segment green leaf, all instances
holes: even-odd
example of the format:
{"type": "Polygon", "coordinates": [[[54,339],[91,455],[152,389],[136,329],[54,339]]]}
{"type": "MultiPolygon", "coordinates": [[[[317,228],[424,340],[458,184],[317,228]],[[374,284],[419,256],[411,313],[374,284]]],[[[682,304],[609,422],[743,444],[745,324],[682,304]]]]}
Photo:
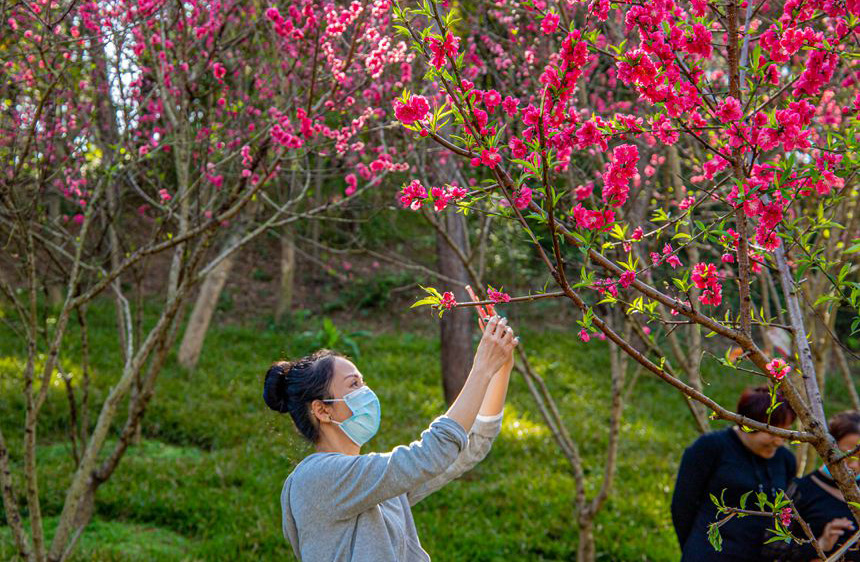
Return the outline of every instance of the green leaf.
{"type": "Polygon", "coordinates": [[[409,308],[415,308],[421,306],[438,304],[439,300],[432,297],[428,297],[415,302],[409,308]]]}
{"type": "Polygon", "coordinates": [[[708,540],[716,552],[721,552],[722,548],[722,538],[720,534],[719,527],[716,523],[710,523],[708,531],[708,540]]]}
{"type": "Polygon", "coordinates": [[[740,501],[740,508],[742,509],[746,509],[746,501],[748,497],[752,492],[753,491],[748,491],[741,496],[740,501]]]}
{"type": "Polygon", "coordinates": [[[763,544],[767,544],[779,541],[784,541],[782,542],[790,543],[791,541],[790,537],[778,535],[777,535],[770,538],[763,543],[763,544]]]}

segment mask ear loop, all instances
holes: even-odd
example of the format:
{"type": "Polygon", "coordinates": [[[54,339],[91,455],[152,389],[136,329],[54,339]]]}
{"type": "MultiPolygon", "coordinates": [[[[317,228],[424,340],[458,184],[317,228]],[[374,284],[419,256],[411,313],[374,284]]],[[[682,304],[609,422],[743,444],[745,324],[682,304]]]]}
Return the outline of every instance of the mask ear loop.
{"type": "MultiPolygon", "coordinates": [[[[328,402],[333,402],[340,401],[345,402],[345,400],[341,398],[342,399],[320,399],[320,401],[325,403],[328,402]]],[[[341,427],[340,426],[342,422],[339,422],[330,418],[332,417],[329,414],[329,422],[333,423],[339,427],[341,427]]]]}

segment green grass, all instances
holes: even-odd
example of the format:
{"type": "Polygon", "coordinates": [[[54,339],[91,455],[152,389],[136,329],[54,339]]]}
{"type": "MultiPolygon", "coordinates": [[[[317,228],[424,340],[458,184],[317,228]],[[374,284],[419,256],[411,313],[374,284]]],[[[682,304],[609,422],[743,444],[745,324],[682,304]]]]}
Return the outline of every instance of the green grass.
{"type": "MultiPolygon", "coordinates": [[[[170,360],[160,377],[157,392],[144,423],[144,442],[127,453],[114,477],[99,490],[94,521],[83,535],[75,560],[223,561],[293,560],[292,553],[280,530],[279,494],[284,478],[311,448],[294,434],[289,418],[267,410],[261,399],[262,374],[270,361],[311,351],[299,328],[290,331],[253,325],[212,327],[198,370],[189,373],[170,360]]],[[[573,517],[573,481],[521,379],[514,377],[503,430],[489,457],[470,473],[425,500],[413,510],[422,542],[435,561],[571,560],[578,542],[573,517]]],[[[668,505],[680,453],[697,436],[681,396],[668,386],[643,374],[636,385],[624,419],[619,468],[612,497],[596,520],[599,560],[676,560],[679,555],[670,521],[668,505]]],[[[427,329],[429,335],[408,332],[384,333],[362,339],[358,366],[380,397],[383,409],[382,429],[366,450],[385,450],[415,438],[431,419],[443,411],[435,329],[427,329]]],[[[574,334],[556,330],[538,332],[522,327],[522,338],[537,370],[546,377],[587,463],[589,492],[594,494],[602,475],[608,413],[609,379],[606,345],[595,340],[586,346],[574,334]]],[[[39,431],[40,486],[49,535],[62,506],[64,489],[73,466],[65,435],[68,416],[66,397],[59,386],[52,389],[39,431]]],[[[14,447],[13,468],[20,469],[19,427],[23,409],[17,377],[24,351],[5,327],[0,330],[0,422],[14,447]]],[[[120,370],[110,308],[95,311],[91,323],[91,346],[96,399],[100,402],[120,370]]],[[[705,376],[712,396],[729,406],[752,379],[715,370],[710,364],[705,376]]],[[[79,374],[77,334],[72,334],[62,364],[79,374]]],[[[8,529],[0,527],[0,560],[12,557],[12,546],[8,529]]],[[[308,320],[314,330],[319,319],[308,320]]],[[[829,394],[839,394],[838,383],[829,394]]]]}

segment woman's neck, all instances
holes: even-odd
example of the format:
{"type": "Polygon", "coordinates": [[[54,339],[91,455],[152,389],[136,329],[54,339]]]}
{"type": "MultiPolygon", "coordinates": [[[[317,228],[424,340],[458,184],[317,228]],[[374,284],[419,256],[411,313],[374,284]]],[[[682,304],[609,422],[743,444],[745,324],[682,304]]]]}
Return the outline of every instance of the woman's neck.
{"type": "Polygon", "coordinates": [[[353,456],[360,454],[360,447],[357,445],[342,432],[338,430],[336,434],[324,430],[315,446],[316,452],[327,453],[336,453],[353,456]]]}
{"type": "Polygon", "coordinates": [[[743,430],[736,426],[733,428],[742,444],[745,448],[758,457],[766,459],[767,457],[762,456],[758,450],[756,450],[754,443],[750,438],[743,430]]]}

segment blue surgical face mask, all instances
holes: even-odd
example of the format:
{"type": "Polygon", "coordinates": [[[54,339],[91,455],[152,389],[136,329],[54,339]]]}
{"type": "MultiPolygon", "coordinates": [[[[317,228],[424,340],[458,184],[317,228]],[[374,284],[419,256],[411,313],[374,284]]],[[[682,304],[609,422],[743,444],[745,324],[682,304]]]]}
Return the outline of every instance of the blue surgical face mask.
{"type": "Polygon", "coordinates": [[[322,400],[326,402],[341,401],[345,402],[352,412],[352,416],[341,422],[333,421],[356,445],[361,446],[373,438],[379,429],[381,418],[381,407],[377,396],[369,387],[364,386],[347,394],[341,399],[334,399],[322,400]]]}
{"type": "MultiPolygon", "coordinates": [[[[826,465],[822,465],[820,469],[822,473],[831,479],[833,478],[829,469],[826,465]]],[[[859,483],[860,481],[860,474],[854,476],[859,483]]]]}

